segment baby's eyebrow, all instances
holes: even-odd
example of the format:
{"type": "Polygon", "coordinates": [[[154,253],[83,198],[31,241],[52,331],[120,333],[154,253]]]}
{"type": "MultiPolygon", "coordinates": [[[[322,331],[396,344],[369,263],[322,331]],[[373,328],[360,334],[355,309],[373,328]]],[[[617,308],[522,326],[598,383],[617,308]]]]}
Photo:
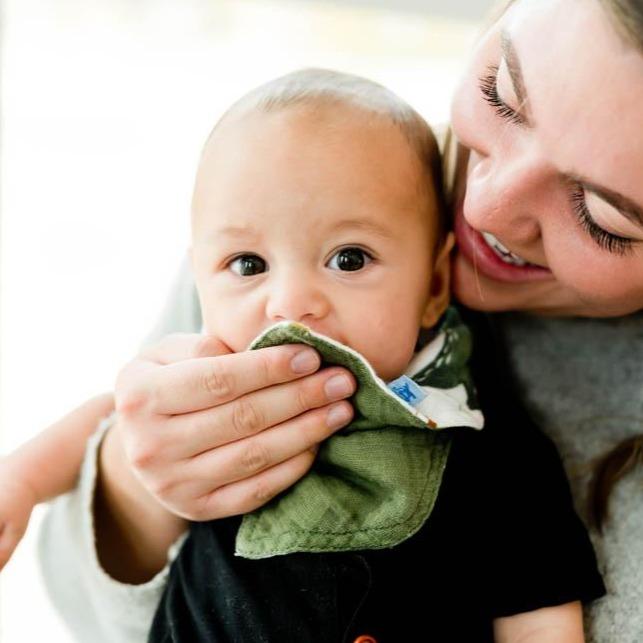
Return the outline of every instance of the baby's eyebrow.
{"type": "Polygon", "coordinates": [[[206,240],[211,241],[215,241],[223,237],[231,237],[250,241],[250,242],[258,240],[261,236],[254,227],[245,225],[234,224],[230,224],[222,227],[218,227],[208,232],[206,236],[206,240]]]}
{"type": "Polygon", "coordinates": [[[333,232],[340,232],[345,230],[356,229],[363,230],[375,234],[384,238],[390,238],[393,236],[390,228],[381,224],[374,220],[349,218],[341,220],[330,227],[333,232]]]}
{"type": "Polygon", "coordinates": [[[242,236],[249,236],[247,235],[257,236],[256,232],[253,228],[249,226],[239,225],[228,225],[217,229],[216,232],[217,235],[242,236]]]}

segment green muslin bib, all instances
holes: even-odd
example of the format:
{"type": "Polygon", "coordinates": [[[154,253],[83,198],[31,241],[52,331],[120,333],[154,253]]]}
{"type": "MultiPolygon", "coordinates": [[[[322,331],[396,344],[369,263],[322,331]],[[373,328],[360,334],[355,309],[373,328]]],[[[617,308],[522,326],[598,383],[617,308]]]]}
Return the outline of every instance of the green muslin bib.
{"type": "Polygon", "coordinates": [[[294,322],[282,322],[268,329],[251,343],[251,350],[290,342],[312,345],[322,357],[322,365],[336,364],[348,368],[356,377],[359,386],[351,401],[355,410],[353,421],[322,443],[313,466],[303,478],[262,507],[244,516],[236,537],[236,555],[256,559],[296,552],[324,552],[394,547],[417,532],[430,515],[439,490],[450,447],[451,435],[438,429],[453,427],[483,428],[483,419],[477,405],[467,366],[471,348],[471,337],[455,309],[451,307],[443,317],[433,340],[416,355],[405,373],[427,396],[413,406],[393,392],[375,373],[367,361],[357,352],[294,322]]]}

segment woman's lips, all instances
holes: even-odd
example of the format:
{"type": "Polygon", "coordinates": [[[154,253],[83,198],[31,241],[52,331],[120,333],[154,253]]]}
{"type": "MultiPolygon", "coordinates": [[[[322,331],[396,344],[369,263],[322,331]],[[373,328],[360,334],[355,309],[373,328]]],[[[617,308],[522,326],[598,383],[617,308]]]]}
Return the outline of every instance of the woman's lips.
{"type": "Polygon", "coordinates": [[[485,241],[481,233],[472,228],[465,220],[463,212],[463,200],[456,206],[454,227],[458,250],[467,261],[473,265],[478,272],[489,278],[505,282],[526,282],[547,280],[552,278],[552,274],[549,269],[529,264],[521,266],[505,262],[493,251],[485,241]]]}

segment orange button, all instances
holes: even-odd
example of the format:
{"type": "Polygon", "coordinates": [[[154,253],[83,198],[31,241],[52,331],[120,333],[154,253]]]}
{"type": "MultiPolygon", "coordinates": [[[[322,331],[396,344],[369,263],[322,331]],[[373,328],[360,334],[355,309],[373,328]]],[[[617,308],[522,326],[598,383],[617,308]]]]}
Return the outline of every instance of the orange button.
{"type": "Polygon", "coordinates": [[[353,643],[377,643],[377,640],[373,637],[369,635],[360,635],[355,639],[353,643]]]}

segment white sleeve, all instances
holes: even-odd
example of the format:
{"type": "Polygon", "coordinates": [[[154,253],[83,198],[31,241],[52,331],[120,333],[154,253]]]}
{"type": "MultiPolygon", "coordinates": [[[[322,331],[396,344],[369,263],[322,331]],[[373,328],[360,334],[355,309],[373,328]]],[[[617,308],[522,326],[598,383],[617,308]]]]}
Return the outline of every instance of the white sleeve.
{"type": "Polygon", "coordinates": [[[96,552],[92,509],[96,479],[98,449],[106,431],[113,422],[114,414],[102,421],[94,435],[89,439],[78,485],[73,491],[56,499],[45,517],[39,534],[38,551],[41,570],[50,599],[65,621],[76,640],[83,642],[102,643],[126,642],[131,643],[145,642],[169,572],[169,563],[173,560],[185,538],[181,536],[168,550],[168,564],[152,579],[144,584],[134,585],[117,582],[101,568],[96,552]]]}

